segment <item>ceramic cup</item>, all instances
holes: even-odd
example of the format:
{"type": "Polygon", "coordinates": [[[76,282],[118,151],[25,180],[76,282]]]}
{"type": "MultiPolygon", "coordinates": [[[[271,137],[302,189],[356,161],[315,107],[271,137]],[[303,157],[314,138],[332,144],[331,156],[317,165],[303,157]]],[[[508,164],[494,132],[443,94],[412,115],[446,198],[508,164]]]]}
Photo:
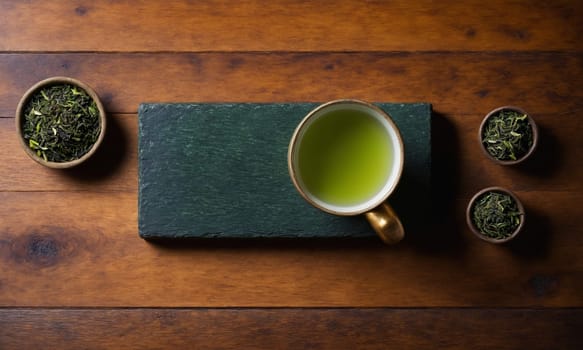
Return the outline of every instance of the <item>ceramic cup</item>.
{"type": "Polygon", "coordinates": [[[291,139],[288,150],[288,167],[292,182],[303,198],[315,207],[331,214],[349,216],[364,214],[375,231],[385,243],[392,244],[400,241],[405,234],[401,222],[389,204],[385,202],[395,189],[401,177],[404,161],[404,148],[400,131],[388,114],[373,104],[357,100],[344,99],[324,103],[308,113],[298,125],[291,139]]]}

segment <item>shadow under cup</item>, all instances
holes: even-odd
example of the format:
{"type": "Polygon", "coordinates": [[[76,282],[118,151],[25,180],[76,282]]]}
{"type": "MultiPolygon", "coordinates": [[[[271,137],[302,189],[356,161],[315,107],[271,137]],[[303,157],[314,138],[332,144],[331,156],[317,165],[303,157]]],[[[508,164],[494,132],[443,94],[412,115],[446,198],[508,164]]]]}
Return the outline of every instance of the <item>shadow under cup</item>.
{"type": "Polygon", "coordinates": [[[390,206],[385,202],[394,190],[400,179],[404,162],[403,142],[399,130],[388,114],[372,104],[357,100],[336,100],[321,105],[314,109],[300,122],[291,139],[288,151],[288,168],[294,185],[304,199],[317,208],[335,215],[353,215],[364,214],[380,237],[387,243],[395,243],[403,239],[404,231],[400,221],[390,206]]]}

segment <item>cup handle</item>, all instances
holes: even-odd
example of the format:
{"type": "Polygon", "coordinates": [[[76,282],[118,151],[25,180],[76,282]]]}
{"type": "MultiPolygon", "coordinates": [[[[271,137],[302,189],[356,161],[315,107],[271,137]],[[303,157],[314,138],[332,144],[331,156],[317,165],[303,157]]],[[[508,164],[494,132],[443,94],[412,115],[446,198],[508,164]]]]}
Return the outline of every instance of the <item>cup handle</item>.
{"type": "Polygon", "coordinates": [[[404,229],[401,222],[392,208],[388,203],[384,202],[382,204],[368,212],[364,213],[367,219],[379,237],[387,244],[395,244],[404,238],[404,229]]]}

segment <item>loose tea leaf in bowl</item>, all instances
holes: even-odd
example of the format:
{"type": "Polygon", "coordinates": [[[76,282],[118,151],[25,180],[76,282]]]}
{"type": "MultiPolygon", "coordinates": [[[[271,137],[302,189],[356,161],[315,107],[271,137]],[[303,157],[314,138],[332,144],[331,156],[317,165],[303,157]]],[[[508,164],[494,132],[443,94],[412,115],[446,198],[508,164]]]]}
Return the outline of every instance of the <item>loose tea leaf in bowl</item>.
{"type": "Polygon", "coordinates": [[[484,236],[494,240],[501,240],[506,239],[516,232],[522,222],[524,213],[514,198],[509,194],[497,191],[487,191],[474,198],[470,211],[470,219],[477,230],[484,236]]]}
{"type": "Polygon", "coordinates": [[[89,152],[98,139],[101,131],[100,112],[95,101],[85,90],[78,86],[64,83],[58,83],[42,87],[30,96],[23,110],[22,121],[22,136],[30,149],[39,157],[49,162],[69,162],[80,158],[89,152]]]}
{"type": "Polygon", "coordinates": [[[528,115],[523,111],[517,108],[499,108],[488,115],[485,120],[480,129],[481,142],[487,153],[493,158],[499,161],[506,162],[513,162],[518,161],[527,156],[534,146],[536,137],[534,128],[528,115]]]}

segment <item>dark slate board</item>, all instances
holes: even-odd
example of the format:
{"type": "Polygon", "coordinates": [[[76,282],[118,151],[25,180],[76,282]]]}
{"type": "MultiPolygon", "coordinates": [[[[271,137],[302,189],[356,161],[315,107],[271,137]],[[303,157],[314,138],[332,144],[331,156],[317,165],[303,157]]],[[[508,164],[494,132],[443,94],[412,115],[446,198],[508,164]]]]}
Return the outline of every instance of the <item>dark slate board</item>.
{"type": "MultiPolygon", "coordinates": [[[[296,191],[288,175],[287,162],[288,143],[295,128],[301,119],[320,103],[294,103],[260,104],[250,103],[204,104],[142,104],[139,109],[139,235],[145,239],[178,238],[334,237],[359,237],[375,235],[363,217],[339,217],[319,211],[304,201],[296,191]]],[[[401,218],[406,229],[422,217],[418,204],[429,202],[431,105],[422,103],[406,104],[377,103],[377,105],[389,113],[401,130],[405,146],[405,162],[403,176],[398,188],[389,200],[401,218]]]]}

